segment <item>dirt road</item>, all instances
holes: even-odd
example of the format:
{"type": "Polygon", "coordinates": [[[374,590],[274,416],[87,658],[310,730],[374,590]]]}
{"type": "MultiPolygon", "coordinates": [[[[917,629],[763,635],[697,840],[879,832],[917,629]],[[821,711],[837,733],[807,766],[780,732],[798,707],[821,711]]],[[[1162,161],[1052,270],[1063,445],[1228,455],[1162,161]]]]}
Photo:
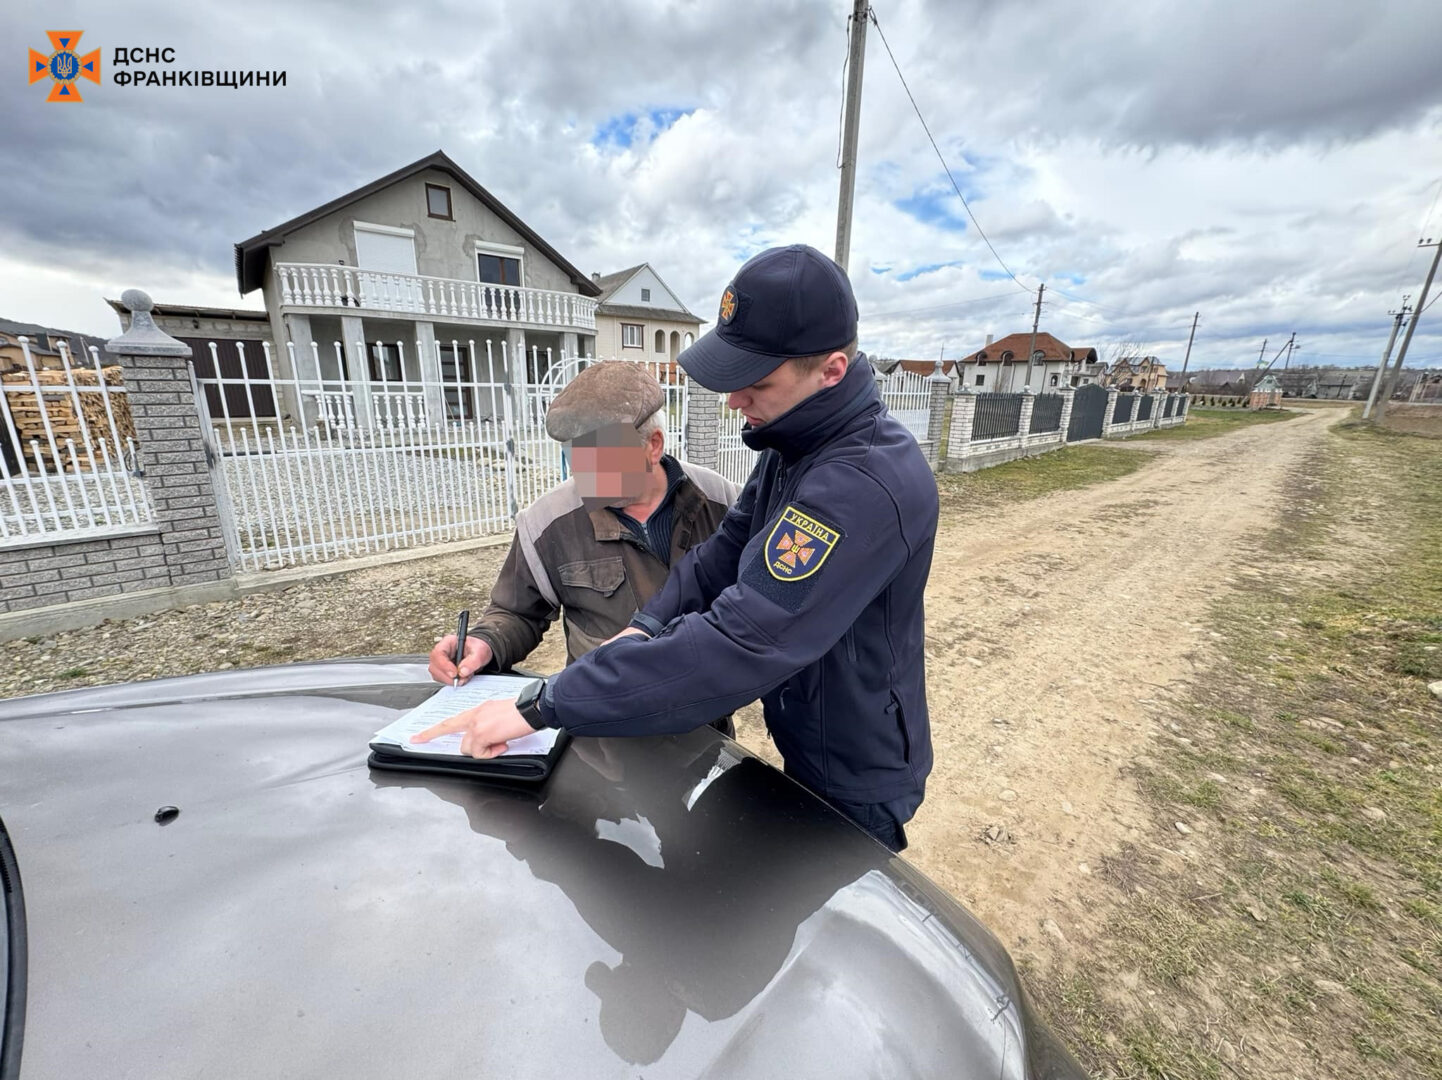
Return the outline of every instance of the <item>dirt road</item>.
{"type": "MultiPolygon", "coordinates": [[[[1146,754],[1156,725],[1149,707],[1176,693],[1217,642],[1199,622],[1228,577],[1255,561],[1254,535],[1272,523],[1274,499],[1289,467],[1311,454],[1340,415],[1317,411],[1282,424],[1258,426],[1211,440],[1118,447],[1116,452],[1155,454],[1155,462],[1117,481],[1054,495],[987,514],[943,521],[928,593],[929,695],[937,761],[925,804],[912,825],[910,859],[965,902],[1013,947],[1042,934],[1062,940],[1066,928],[1061,901],[1108,854],[1150,827],[1126,768],[1146,754]]],[[[743,740],[754,746],[757,732],[748,724],[743,740]]]]}
{"type": "MultiPolygon", "coordinates": [[[[1174,693],[1217,642],[1199,624],[1226,577],[1255,560],[1250,538],[1272,523],[1274,498],[1288,468],[1308,456],[1342,412],[1319,410],[1281,424],[1260,425],[1208,440],[1117,444],[1108,451],[1156,458],[1126,478],[985,511],[943,514],[928,598],[929,692],[937,760],[926,802],[911,827],[910,859],[963,900],[1013,947],[1040,933],[1065,933],[1066,917],[1059,903],[1103,856],[1149,827],[1126,769],[1146,753],[1155,726],[1149,705],[1174,693]]],[[[206,670],[334,656],[426,651],[459,606],[476,606],[478,584],[493,581],[504,548],[362,571],[266,594],[1,647],[0,695],[206,670]]],[[[754,706],[740,713],[739,735],[749,749],[778,762],[754,706]]],[[[540,671],[564,664],[561,636],[553,632],[527,662],[540,671]]]]}

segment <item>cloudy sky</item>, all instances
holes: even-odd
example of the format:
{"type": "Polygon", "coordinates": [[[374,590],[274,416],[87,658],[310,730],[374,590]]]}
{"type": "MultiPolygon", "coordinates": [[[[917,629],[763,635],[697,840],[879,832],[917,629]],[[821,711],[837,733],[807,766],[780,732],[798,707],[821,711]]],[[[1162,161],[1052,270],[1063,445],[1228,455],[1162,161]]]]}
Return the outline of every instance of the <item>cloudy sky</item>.
{"type": "MultiPolygon", "coordinates": [[[[798,240],[833,249],[838,179],[836,164],[849,0],[535,2],[294,0],[49,3],[8,0],[0,14],[12,72],[0,85],[0,315],[110,335],[118,326],[101,298],[138,285],[162,302],[260,306],[235,290],[232,244],[441,148],[584,270],[610,271],[646,259],[704,319],[738,263],[764,247],[798,240]],[[174,47],[177,69],[287,70],[286,88],[134,88],[112,84],[114,47],[174,47]],[[48,52],[46,29],[83,27],[82,49],[103,48],[103,86],[81,83],[84,105],[45,104],[48,81],[29,87],[19,73],[29,46],[48,52]]],[[[1074,346],[1138,345],[1179,367],[1193,311],[1202,313],[1192,366],[1244,366],[1297,332],[1295,362],[1352,365],[1376,360],[1402,292],[1418,293],[1432,251],[1417,250],[1419,235],[1442,233],[1442,7],[1433,0],[1217,0],[1078,4],[1070,0],[876,0],[876,18],[956,180],[1006,268],[988,250],[938,162],[874,26],[868,34],[851,270],[861,308],[863,348],[884,355],[931,358],[974,351],[986,337],[1030,328],[1031,289],[1048,284],[1041,326],[1074,346]]],[[[1442,304],[1421,319],[1409,361],[1442,365],[1442,304]]]]}

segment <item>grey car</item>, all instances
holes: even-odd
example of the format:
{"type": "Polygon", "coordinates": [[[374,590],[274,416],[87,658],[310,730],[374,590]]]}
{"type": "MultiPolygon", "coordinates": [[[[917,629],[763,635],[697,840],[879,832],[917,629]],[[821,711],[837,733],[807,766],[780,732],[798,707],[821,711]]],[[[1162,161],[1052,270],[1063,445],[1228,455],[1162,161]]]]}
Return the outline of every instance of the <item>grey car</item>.
{"type": "Polygon", "coordinates": [[[434,690],[421,658],[384,658],[235,671],[0,701],[0,815],[14,851],[5,853],[5,1033],[0,1080],[126,1077],[527,1077],[1083,1077],[1082,1070],[1033,1014],[1007,953],[986,929],[922,875],[779,772],[708,727],[679,737],[574,740],[543,789],[526,791],[367,769],[369,734],[434,690]]]}

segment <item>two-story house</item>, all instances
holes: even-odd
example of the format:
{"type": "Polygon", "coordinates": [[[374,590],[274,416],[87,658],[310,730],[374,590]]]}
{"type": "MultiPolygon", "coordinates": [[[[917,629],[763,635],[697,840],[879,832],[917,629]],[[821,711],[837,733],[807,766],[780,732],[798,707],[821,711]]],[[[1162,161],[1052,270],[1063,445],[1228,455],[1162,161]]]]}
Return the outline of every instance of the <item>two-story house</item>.
{"type": "Polygon", "coordinates": [[[1166,388],[1167,374],[1165,363],[1154,356],[1123,356],[1114,361],[1104,380],[1105,385],[1117,387],[1124,391],[1134,391],[1148,393],[1166,388]]]}
{"type": "Polygon", "coordinates": [[[1019,392],[1028,386],[1037,393],[1054,391],[1062,387],[1083,385],[1095,378],[1099,370],[1096,351],[1092,348],[1072,348],[1045,331],[1036,333],[1034,348],[1029,359],[1027,354],[1033,340],[1030,331],[1008,335],[994,342],[989,335],[986,346],[958,362],[959,384],[974,392],[1019,392]]]}
{"type": "Polygon", "coordinates": [[[596,304],[602,289],[445,154],[439,151],[235,245],[235,267],[240,294],[261,293],[279,380],[300,379],[299,401],[281,401],[282,412],[315,418],[322,393],[305,390],[311,380],[327,394],[343,394],[362,426],[405,396],[408,408],[422,408],[428,422],[495,415],[498,396],[464,389],[464,383],[538,382],[548,361],[595,352],[596,304]]]}
{"type": "Polygon", "coordinates": [[[664,282],[647,262],[609,275],[593,274],[593,281],[601,291],[596,309],[595,356],[599,358],[628,358],[675,362],[680,352],[695,341],[702,323],[664,282]]]}

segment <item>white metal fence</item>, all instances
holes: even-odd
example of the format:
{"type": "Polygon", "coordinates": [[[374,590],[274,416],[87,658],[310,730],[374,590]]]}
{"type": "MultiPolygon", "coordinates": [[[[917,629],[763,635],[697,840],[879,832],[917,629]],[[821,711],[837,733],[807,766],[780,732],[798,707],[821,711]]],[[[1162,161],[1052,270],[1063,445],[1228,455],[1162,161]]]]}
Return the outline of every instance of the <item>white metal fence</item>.
{"type": "MultiPolygon", "coordinates": [[[[378,382],[368,362],[357,363],[353,378],[347,377],[346,358],[368,357],[367,347],[335,348],[341,378],[323,378],[318,345],[306,366],[316,377],[254,377],[242,361],[237,375],[225,376],[212,345],[213,374],[196,375],[196,397],[219,456],[226,497],[221,516],[238,569],[253,570],[329,560],[402,547],[459,540],[510,530],[515,513],[561,481],[566,471],[561,445],[547,436],[543,420],[551,400],[589,360],[510,351],[507,344],[436,343],[429,358],[418,341],[414,353],[398,342],[387,372],[397,378],[378,382]]],[[[671,453],[684,456],[685,385],[668,362],[634,361],[646,364],[667,390],[667,443],[671,453]]],[[[266,348],[266,372],[275,372],[274,357],[266,348]]],[[[301,370],[291,349],[290,371],[301,370]]]]}
{"type": "Polygon", "coordinates": [[[20,336],[21,366],[0,375],[0,546],[97,536],[151,522],[152,509],[138,470],[134,429],[118,366],[103,367],[98,350],[92,347],[87,363],[77,365],[64,342],[57,342],[59,367],[42,366],[32,351],[32,340],[20,336]]]}
{"type": "Polygon", "coordinates": [[[930,413],[930,383],[928,377],[898,369],[879,380],[880,389],[892,415],[904,425],[919,442],[923,443],[927,441],[930,413]]]}
{"type": "Polygon", "coordinates": [[[718,431],[718,456],[717,471],[736,484],[744,485],[754,468],[759,453],[746,446],[742,440],[742,430],[745,424],[744,416],[737,410],[726,407],[726,395],[720,395],[717,406],[720,413],[720,421],[718,431]]]}
{"type": "MultiPolygon", "coordinates": [[[[920,442],[927,441],[930,412],[930,385],[927,377],[899,370],[878,380],[878,385],[889,410],[911,433],[920,442]]],[[[744,484],[752,471],[759,454],[745,445],[741,436],[745,421],[741,413],[725,406],[725,395],[721,395],[719,403],[720,421],[718,432],[718,471],[735,483],[744,484]]]]}

